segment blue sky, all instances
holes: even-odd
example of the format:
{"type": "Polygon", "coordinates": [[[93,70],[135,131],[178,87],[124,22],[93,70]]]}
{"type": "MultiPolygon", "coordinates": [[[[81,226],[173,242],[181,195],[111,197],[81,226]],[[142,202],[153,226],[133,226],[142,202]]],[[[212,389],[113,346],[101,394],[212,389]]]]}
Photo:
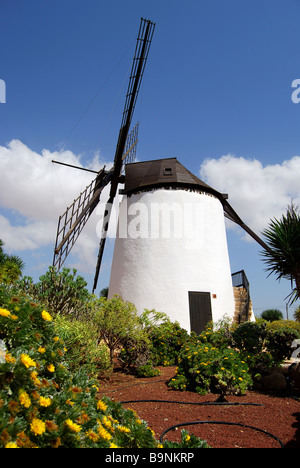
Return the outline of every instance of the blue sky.
{"type": "MultiPolygon", "coordinates": [[[[20,255],[27,264],[24,273],[37,279],[51,265],[57,218],[92,178],[89,174],[51,164],[51,158],[96,169],[113,160],[140,18],[144,17],[157,23],[133,120],[140,122],[137,158],[141,161],[174,156],[191,171],[219,190],[229,194],[229,201],[248,225],[259,234],[272,217],[281,215],[292,198],[300,205],[298,182],[300,170],[300,105],[292,101],[292,82],[300,77],[300,37],[299,26],[300,0],[153,0],[149,1],[139,0],[0,0],[0,79],[6,83],[6,103],[0,103],[0,236],[9,252],[20,255]]],[[[279,308],[285,313],[285,298],[290,291],[289,281],[277,282],[274,277],[267,278],[259,253],[260,247],[244,237],[244,232],[228,224],[228,242],[232,271],[244,269],[250,281],[252,301],[256,314],[267,308],[279,308]]],[[[93,225],[86,229],[83,239],[66,265],[75,266],[91,285],[94,273],[93,263],[98,243],[93,225]]],[[[99,288],[108,285],[113,242],[109,240],[99,281],[99,288]]]]}

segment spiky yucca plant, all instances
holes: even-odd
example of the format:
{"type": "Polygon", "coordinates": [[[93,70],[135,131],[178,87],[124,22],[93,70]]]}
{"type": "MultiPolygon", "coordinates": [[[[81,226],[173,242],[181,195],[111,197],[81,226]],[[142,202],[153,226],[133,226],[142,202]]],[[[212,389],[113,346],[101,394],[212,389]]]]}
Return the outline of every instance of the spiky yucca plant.
{"type": "Polygon", "coordinates": [[[281,278],[290,279],[293,288],[293,281],[296,286],[288,297],[290,297],[290,303],[294,303],[300,296],[300,216],[298,208],[292,204],[287,207],[287,213],[282,216],[280,220],[274,219],[270,221],[268,228],[262,232],[265,237],[270,250],[262,251],[263,259],[267,266],[266,271],[270,272],[269,275],[274,273],[279,281],[281,278]]]}

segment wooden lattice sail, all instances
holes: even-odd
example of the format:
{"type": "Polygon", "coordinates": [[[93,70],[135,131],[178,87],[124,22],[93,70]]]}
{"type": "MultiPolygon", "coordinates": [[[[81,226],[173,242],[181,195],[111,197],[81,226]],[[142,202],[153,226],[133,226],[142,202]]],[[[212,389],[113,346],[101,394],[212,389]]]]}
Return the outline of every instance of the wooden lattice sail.
{"type": "Polygon", "coordinates": [[[128,88],[125,100],[125,104],[115,154],[113,166],[108,172],[104,168],[100,170],[96,177],[74,201],[59,218],[54,252],[53,265],[59,269],[67,257],[92,213],[99,202],[101,193],[106,185],[110,184],[109,197],[106,206],[96,268],[93,291],[96,289],[109,222],[110,214],[110,207],[117,193],[118,184],[122,181],[122,170],[125,164],[134,161],[136,154],[136,149],[138,138],[138,124],[129,132],[133,114],[144,71],[155,27],[155,24],[149,20],[141,18],[140,25],[132,67],[130,75],[128,88]]]}

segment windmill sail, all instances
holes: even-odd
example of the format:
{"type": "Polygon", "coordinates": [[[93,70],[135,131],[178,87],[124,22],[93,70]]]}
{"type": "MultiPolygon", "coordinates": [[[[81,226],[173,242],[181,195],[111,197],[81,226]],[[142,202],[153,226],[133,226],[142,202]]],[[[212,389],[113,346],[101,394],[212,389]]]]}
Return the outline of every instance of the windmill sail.
{"type": "Polygon", "coordinates": [[[122,157],[123,165],[123,169],[126,164],[131,163],[135,160],[136,156],[136,148],[138,141],[138,135],[139,121],[134,127],[128,136],[126,142],[125,148],[122,157]]]}
{"type": "MultiPolygon", "coordinates": [[[[109,198],[106,205],[104,216],[104,220],[95,275],[93,292],[96,287],[109,223],[110,209],[116,194],[118,185],[120,183],[122,170],[125,164],[132,162],[135,158],[138,139],[138,124],[136,124],[132,131],[128,134],[137,97],[140,87],[150,46],[154,32],[155,24],[148,20],[142,18],[140,24],[136,47],[130,77],[128,89],[126,96],[121,126],[115,154],[113,168],[108,171],[103,168],[97,175],[97,176],[75,200],[59,218],[54,252],[53,265],[59,269],[64,262],[92,213],[99,202],[101,193],[105,186],[110,184],[109,198]]],[[[64,165],[74,167],[84,170],[89,170],[79,167],[66,164],[64,165]]],[[[52,161],[61,164],[65,164],[57,161],[52,161]]]]}
{"type": "Polygon", "coordinates": [[[73,202],[59,218],[54,252],[53,265],[60,269],[86,223],[97,204],[99,200],[100,194],[107,182],[103,183],[105,179],[109,179],[109,174],[102,169],[97,176],[73,202]]]}
{"type": "Polygon", "coordinates": [[[252,238],[266,250],[270,252],[270,249],[268,245],[257,235],[246,225],[238,215],[227,201],[228,200],[224,200],[223,203],[224,214],[226,218],[227,218],[234,222],[244,229],[252,238]]]}
{"type": "MultiPolygon", "coordinates": [[[[105,167],[99,172],[94,171],[76,166],[53,160],[52,162],[81,170],[98,173],[97,176],[73,202],[59,218],[54,252],[53,265],[60,269],[92,213],[96,207],[99,201],[100,195],[103,189],[110,181],[114,171],[105,172],[105,167]]],[[[128,136],[122,158],[123,165],[129,162],[133,162],[136,156],[136,148],[138,140],[138,122],[128,136]]]]}
{"type": "Polygon", "coordinates": [[[93,288],[93,293],[97,286],[98,278],[106,240],[110,217],[111,207],[117,191],[119,177],[121,173],[123,161],[122,157],[124,150],[128,133],[132,118],[138,93],[140,88],[141,83],[155,27],[155,24],[148,20],[141,18],[140,27],[130,77],[128,89],[126,96],[123,115],[114,161],[114,175],[111,182],[111,186],[109,198],[106,206],[101,239],[100,242],[93,288]]]}

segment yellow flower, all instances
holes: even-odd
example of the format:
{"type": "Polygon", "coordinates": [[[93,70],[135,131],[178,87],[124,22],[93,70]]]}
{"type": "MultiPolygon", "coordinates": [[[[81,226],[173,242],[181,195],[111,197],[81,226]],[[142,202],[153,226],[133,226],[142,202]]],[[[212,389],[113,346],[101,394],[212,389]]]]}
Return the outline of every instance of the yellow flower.
{"type": "Polygon", "coordinates": [[[112,423],[105,415],[102,420],[103,425],[108,429],[111,429],[112,427],[112,423]]]}
{"type": "Polygon", "coordinates": [[[190,439],[191,438],[190,435],[187,435],[185,439],[185,440],[187,443],[190,439]]]}
{"type": "Polygon", "coordinates": [[[68,405],[73,406],[75,404],[72,400],[68,399],[66,402],[66,404],[70,404],[68,405]]]}
{"type": "Polygon", "coordinates": [[[32,371],[31,373],[31,377],[34,383],[38,386],[42,383],[41,382],[37,377],[38,374],[37,371],[32,371]]]}
{"type": "Polygon", "coordinates": [[[19,399],[21,403],[25,408],[29,408],[31,405],[31,401],[29,396],[26,391],[20,391],[19,398],[19,399]]]}
{"type": "Polygon", "coordinates": [[[38,350],[38,352],[42,354],[46,352],[46,348],[42,347],[39,347],[38,350]]]}
{"type": "Polygon", "coordinates": [[[107,409],[107,405],[101,400],[100,399],[97,403],[97,409],[102,411],[106,411],[107,409]]]}
{"type": "Polygon", "coordinates": [[[47,369],[50,371],[48,372],[53,372],[51,373],[55,372],[55,366],[53,364],[49,364],[51,365],[47,366],[47,369]]]}
{"type": "Polygon", "coordinates": [[[116,444],[112,443],[110,443],[110,448],[119,448],[116,444]]]}
{"type": "Polygon", "coordinates": [[[53,338],[54,342],[58,342],[59,340],[59,336],[58,338],[57,336],[53,338]]]}
{"type": "Polygon", "coordinates": [[[118,425],[117,428],[120,432],[127,433],[131,432],[130,431],[130,429],[124,426],[122,426],[118,425]]]}
{"type": "Polygon", "coordinates": [[[75,423],[70,419],[67,419],[65,422],[65,423],[72,432],[76,432],[77,433],[81,431],[81,426],[75,423]]]}
{"type": "Polygon", "coordinates": [[[239,376],[238,380],[242,381],[244,380],[240,377],[239,376]]]}
{"type": "Polygon", "coordinates": [[[15,363],[16,361],[16,360],[13,356],[12,357],[10,353],[6,353],[5,358],[6,362],[9,363],[15,363]]]}
{"type": "Polygon", "coordinates": [[[21,354],[21,355],[20,359],[23,365],[27,368],[32,367],[36,367],[36,362],[32,359],[26,354],[21,354]]]}
{"type": "Polygon", "coordinates": [[[50,314],[44,310],[43,309],[41,316],[42,314],[42,318],[46,321],[52,321],[52,318],[50,314]]]}
{"type": "Polygon", "coordinates": [[[94,442],[96,442],[99,438],[99,437],[93,430],[89,429],[89,430],[85,432],[85,435],[94,442]]]}
{"type": "Polygon", "coordinates": [[[30,427],[32,432],[34,432],[35,435],[41,435],[46,431],[46,427],[45,423],[41,420],[37,418],[34,418],[31,423],[30,427]]]}
{"type": "Polygon", "coordinates": [[[112,437],[110,433],[100,424],[98,428],[98,433],[100,436],[102,438],[109,441],[112,437]]]}
{"type": "Polygon", "coordinates": [[[11,315],[11,319],[13,320],[17,320],[18,318],[19,317],[15,315],[11,315]]]}
{"type": "Polygon", "coordinates": [[[39,400],[39,402],[40,406],[47,407],[51,405],[51,398],[48,398],[41,396],[39,400]]]}
{"type": "Polygon", "coordinates": [[[0,308],[0,315],[4,317],[9,317],[11,315],[9,310],[2,308],[0,308]]]}
{"type": "Polygon", "coordinates": [[[12,442],[8,442],[5,446],[5,448],[19,448],[16,443],[12,442]]]}

